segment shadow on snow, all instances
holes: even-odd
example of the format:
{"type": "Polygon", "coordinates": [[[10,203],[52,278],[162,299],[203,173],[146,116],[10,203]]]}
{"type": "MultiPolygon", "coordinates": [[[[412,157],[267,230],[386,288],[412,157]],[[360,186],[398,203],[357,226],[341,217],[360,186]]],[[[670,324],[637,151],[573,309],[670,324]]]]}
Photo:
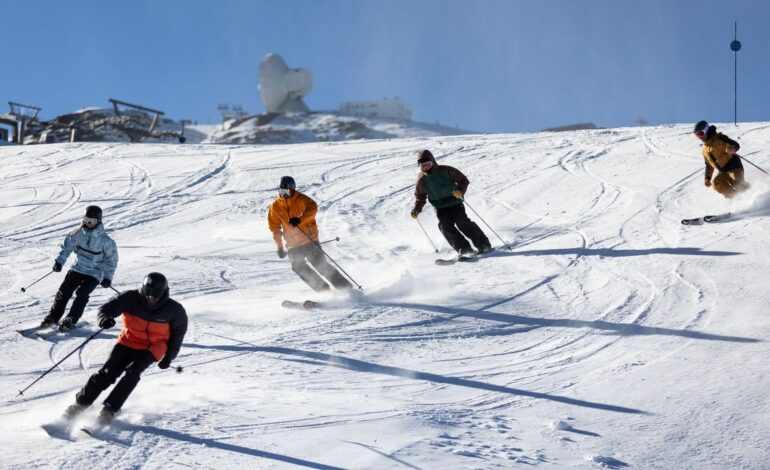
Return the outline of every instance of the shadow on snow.
{"type": "Polygon", "coordinates": [[[491,384],[479,381],[445,376],[396,367],[386,366],[370,362],[349,358],[344,356],[277,346],[261,346],[231,338],[209,333],[209,335],[241,343],[243,345],[211,345],[185,344],[185,347],[220,350],[237,352],[246,351],[261,352],[300,357],[304,360],[309,359],[316,361],[315,364],[340,368],[358,372],[378,374],[471,388],[482,390],[560,402],[571,405],[623,413],[646,414],[651,414],[637,409],[577,399],[551,394],[530,391],[512,387],[491,384]]]}

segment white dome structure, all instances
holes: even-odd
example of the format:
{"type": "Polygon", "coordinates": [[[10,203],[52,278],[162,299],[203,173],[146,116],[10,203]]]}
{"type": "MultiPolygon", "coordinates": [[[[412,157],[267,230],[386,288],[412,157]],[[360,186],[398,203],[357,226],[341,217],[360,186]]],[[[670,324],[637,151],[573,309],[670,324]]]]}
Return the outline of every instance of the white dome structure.
{"type": "Polygon", "coordinates": [[[258,76],[259,80],[258,86],[266,112],[282,114],[291,113],[308,113],[309,109],[302,99],[306,95],[311,91],[313,78],[311,72],[305,69],[289,69],[284,60],[278,54],[270,53],[265,56],[260,64],[258,76]]]}

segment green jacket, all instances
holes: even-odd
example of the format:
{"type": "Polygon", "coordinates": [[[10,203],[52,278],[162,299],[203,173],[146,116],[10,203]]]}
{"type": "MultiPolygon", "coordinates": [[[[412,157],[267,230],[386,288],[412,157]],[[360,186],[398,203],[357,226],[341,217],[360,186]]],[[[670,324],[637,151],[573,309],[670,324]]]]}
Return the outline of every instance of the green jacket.
{"type": "Polygon", "coordinates": [[[462,204],[462,199],[455,198],[452,193],[457,190],[464,194],[470,182],[465,175],[457,169],[453,167],[445,165],[437,165],[432,155],[429,156],[434,162],[434,166],[430,173],[420,172],[415,188],[415,204],[412,212],[419,213],[428,201],[437,209],[455,206],[462,204]]]}

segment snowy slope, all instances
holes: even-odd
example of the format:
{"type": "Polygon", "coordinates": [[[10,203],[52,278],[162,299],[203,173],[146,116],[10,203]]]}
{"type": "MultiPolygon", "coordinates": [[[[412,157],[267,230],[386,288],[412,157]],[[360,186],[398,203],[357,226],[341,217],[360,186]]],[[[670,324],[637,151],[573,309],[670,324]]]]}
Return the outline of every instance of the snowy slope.
{"type": "MultiPolygon", "coordinates": [[[[747,165],[752,192],[730,204],[702,184],[703,163],[689,125],[557,133],[442,137],[277,146],[70,144],[2,147],[0,174],[0,282],[1,468],[401,468],[523,468],[766,469],[770,458],[769,347],[770,185],[764,175],[747,165]],[[14,395],[94,332],[93,325],[53,341],[32,341],[12,331],[41,321],[63,276],[51,275],[22,294],[19,290],[49,271],[62,239],[92,202],[104,206],[105,222],[119,245],[121,259],[114,284],[118,289],[135,288],[148,271],[159,270],[168,275],[173,296],[187,308],[192,323],[177,363],[187,368],[181,375],[151,367],[104,439],[53,440],[38,427],[59,415],[85,381],[105,361],[119,329],[99,336],[19,398],[14,395]],[[472,181],[466,200],[514,249],[469,263],[438,267],[426,237],[409,217],[418,148],[431,148],[441,162],[459,167],[472,181]],[[318,202],[321,239],[342,239],[323,246],[364,289],[364,294],[335,299],[313,295],[277,256],[264,218],[280,177],[289,173],[318,202]],[[730,210],[738,215],[727,222],[684,228],[678,219],[730,210]],[[279,302],[286,299],[327,301],[313,312],[282,309],[279,302]]],[[[741,142],[743,155],[768,169],[770,125],[758,122],[723,129],[741,142]]],[[[430,210],[420,217],[429,234],[449,257],[430,210]]],[[[98,288],[83,319],[93,323],[96,309],[112,292],[98,288]]],[[[494,243],[503,243],[482,224],[494,243]]]]}

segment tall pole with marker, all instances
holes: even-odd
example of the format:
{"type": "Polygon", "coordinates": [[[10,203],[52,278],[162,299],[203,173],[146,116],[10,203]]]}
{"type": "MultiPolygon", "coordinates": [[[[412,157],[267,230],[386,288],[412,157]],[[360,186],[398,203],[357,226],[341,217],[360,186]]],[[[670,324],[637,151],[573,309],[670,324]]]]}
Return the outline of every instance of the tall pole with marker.
{"type": "Polygon", "coordinates": [[[737,53],[741,48],[741,42],[737,40],[737,22],[735,22],[734,31],[734,39],[729,46],[734,53],[734,125],[737,125],[737,53]]]}

